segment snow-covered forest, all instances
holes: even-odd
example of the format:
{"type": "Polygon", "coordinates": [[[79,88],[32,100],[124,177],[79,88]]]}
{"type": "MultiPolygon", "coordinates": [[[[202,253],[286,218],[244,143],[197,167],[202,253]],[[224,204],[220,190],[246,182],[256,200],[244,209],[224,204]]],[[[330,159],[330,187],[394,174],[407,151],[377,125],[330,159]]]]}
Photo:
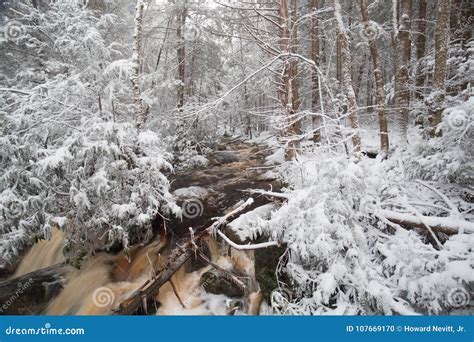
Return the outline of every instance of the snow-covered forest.
{"type": "Polygon", "coordinates": [[[474,310],[474,106],[473,83],[474,68],[473,9],[470,0],[10,0],[0,2],[0,283],[1,313],[40,314],[246,314],[307,315],[473,314],[474,310]],[[44,291],[45,278],[53,285],[44,291]]]}

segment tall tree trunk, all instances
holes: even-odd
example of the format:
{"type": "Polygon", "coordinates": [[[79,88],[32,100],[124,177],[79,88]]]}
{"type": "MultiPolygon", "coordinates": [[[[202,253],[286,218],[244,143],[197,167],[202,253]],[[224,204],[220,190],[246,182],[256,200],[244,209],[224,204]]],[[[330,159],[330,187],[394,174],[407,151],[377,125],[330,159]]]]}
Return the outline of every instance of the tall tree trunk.
{"type": "Polygon", "coordinates": [[[366,65],[366,54],[364,53],[361,57],[361,61],[358,72],[357,78],[355,81],[355,85],[354,89],[355,91],[356,97],[359,101],[359,95],[360,95],[363,81],[363,77],[366,65]]]}
{"type": "MultiPolygon", "coordinates": [[[[312,119],[312,126],[314,130],[313,137],[313,142],[318,143],[321,141],[321,131],[320,129],[321,119],[319,115],[315,114],[319,112],[320,101],[319,86],[319,75],[318,71],[313,69],[312,74],[312,110],[313,114],[312,119]]],[[[310,11],[314,13],[312,13],[311,47],[311,53],[313,62],[314,62],[318,68],[320,65],[320,53],[319,30],[318,14],[316,12],[319,8],[319,0],[310,0],[310,11]]]]}
{"type": "MultiPolygon", "coordinates": [[[[252,129],[252,123],[250,114],[249,101],[249,95],[246,82],[243,86],[244,96],[244,106],[245,120],[244,124],[246,133],[248,138],[251,139],[253,138],[252,129]]],[[[244,77],[246,74],[246,66],[244,58],[244,51],[243,46],[242,37],[239,37],[240,51],[240,57],[242,76],[244,77]]]]}
{"type": "MultiPolygon", "coordinates": [[[[289,131],[290,135],[294,137],[289,144],[289,154],[288,159],[290,160],[296,158],[296,152],[300,145],[301,121],[294,116],[298,111],[301,103],[299,94],[298,69],[298,59],[293,58],[290,65],[291,69],[290,78],[291,92],[291,108],[290,112],[292,116],[290,129],[289,131]]],[[[290,6],[291,8],[291,18],[292,28],[290,38],[291,52],[295,54],[298,53],[298,38],[297,34],[298,30],[297,23],[298,16],[297,9],[297,0],[291,0],[290,6]]]]}
{"type": "MultiPolygon", "coordinates": [[[[289,20],[288,9],[286,0],[279,0],[279,13],[280,35],[280,50],[282,54],[287,54],[289,51],[289,20]]],[[[289,73],[290,71],[288,58],[284,58],[283,63],[282,70],[277,73],[277,97],[280,101],[283,107],[287,109],[288,99],[289,80],[290,78],[289,73]]]]}
{"type": "Polygon", "coordinates": [[[397,89],[397,76],[399,60],[398,55],[398,45],[397,41],[398,37],[398,19],[399,15],[398,10],[398,0],[392,0],[392,26],[391,35],[392,57],[392,70],[394,82],[393,83],[393,100],[392,104],[395,106],[396,105],[397,89]]]}
{"type": "Polygon", "coordinates": [[[417,64],[416,77],[416,99],[424,99],[424,93],[423,89],[425,81],[425,78],[422,71],[422,60],[425,56],[426,44],[426,39],[427,9],[427,0],[420,0],[419,5],[418,28],[418,33],[416,51],[417,64]]]}
{"type": "Polygon", "coordinates": [[[172,21],[172,17],[171,16],[168,20],[167,25],[165,32],[165,34],[161,45],[157,56],[157,59],[154,70],[156,72],[158,69],[160,62],[163,50],[165,46],[169,33],[172,21]]]}
{"type": "MultiPolygon", "coordinates": [[[[380,134],[380,142],[381,150],[388,156],[389,143],[387,121],[385,109],[385,97],[382,67],[381,66],[379,50],[374,35],[367,34],[370,51],[372,56],[373,68],[376,90],[377,108],[379,120],[380,134]]],[[[361,12],[364,26],[368,33],[370,29],[370,22],[366,0],[360,0],[361,12]]],[[[366,95],[370,97],[370,94],[366,95]]]]}
{"type": "Polygon", "coordinates": [[[143,17],[144,5],[143,0],[137,0],[135,13],[134,28],[134,42],[132,58],[132,62],[133,68],[131,80],[133,89],[133,95],[136,124],[138,129],[142,129],[147,120],[148,110],[147,106],[144,105],[141,94],[140,86],[140,82],[141,50],[142,39],[143,17]]]}
{"type": "MultiPolygon", "coordinates": [[[[285,57],[283,75],[283,83],[284,87],[282,97],[282,104],[286,109],[288,116],[288,121],[287,135],[289,139],[286,150],[285,156],[286,160],[291,160],[295,159],[297,150],[299,147],[299,137],[297,137],[301,132],[301,122],[294,117],[299,107],[299,97],[297,76],[298,72],[297,60],[285,57]]],[[[281,25],[281,39],[280,44],[281,52],[290,54],[297,52],[297,27],[295,26],[296,18],[296,0],[291,0],[291,8],[292,20],[290,21],[288,10],[288,5],[287,0],[280,0],[279,12],[281,25]]]]}
{"type": "Polygon", "coordinates": [[[342,79],[341,74],[342,66],[341,68],[342,63],[341,42],[339,35],[337,35],[336,40],[336,70],[337,90],[338,94],[342,92],[342,79]]]}
{"type": "Polygon", "coordinates": [[[183,7],[178,11],[177,16],[177,55],[178,68],[177,73],[178,78],[177,93],[177,104],[178,110],[184,106],[185,98],[185,48],[185,40],[184,35],[186,19],[187,13],[186,0],[183,0],[183,7]]]}
{"type": "Polygon", "coordinates": [[[334,14],[336,21],[336,34],[340,43],[341,77],[342,84],[348,105],[348,114],[351,126],[353,130],[352,141],[355,152],[359,152],[361,148],[361,141],[359,133],[358,108],[357,102],[352,83],[351,56],[349,40],[341,14],[341,8],[339,0],[333,0],[334,14]]]}
{"type": "Polygon", "coordinates": [[[411,0],[401,0],[400,7],[401,16],[399,21],[400,23],[398,35],[398,41],[399,63],[396,78],[396,100],[398,128],[398,133],[402,144],[407,144],[407,134],[409,115],[409,102],[410,98],[409,81],[409,69],[411,48],[410,31],[410,4],[411,0]]]}
{"type": "Polygon", "coordinates": [[[430,124],[430,132],[432,136],[437,135],[436,129],[442,118],[442,113],[444,108],[446,80],[447,64],[449,41],[450,13],[451,9],[451,0],[439,0],[436,26],[435,31],[435,65],[433,85],[434,85],[434,95],[430,104],[429,122],[430,124]]]}

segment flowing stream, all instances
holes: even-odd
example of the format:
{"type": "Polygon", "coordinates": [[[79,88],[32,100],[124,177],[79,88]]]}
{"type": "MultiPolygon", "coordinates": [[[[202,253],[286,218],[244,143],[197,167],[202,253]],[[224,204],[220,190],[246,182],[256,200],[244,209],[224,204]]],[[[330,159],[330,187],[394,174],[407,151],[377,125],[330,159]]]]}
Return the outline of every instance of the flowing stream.
{"type": "MultiPolygon", "coordinates": [[[[212,164],[204,169],[179,172],[170,176],[172,183],[172,188],[177,194],[192,195],[194,189],[205,189],[206,194],[197,200],[199,212],[179,220],[171,221],[167,228],[166,238],[156,238],[146,245],[131,248],[128,259],[123,252],[116,254],[99,253],[86,260],[79,270],[71,267],[66,276],[66,284],[63,290],[48,303],[44,313],[51,315],[104,315],[108,314],[150,278],[154,276],[153,271],[165,261],[177,239],[186,237],[191,226],[194,230],[206,228],[212,222],[211,218],[223,215],[237,203],[249,197],[243,190],[254,188],[264,188],[275,187],[274,179],[262,177],[266,169],[263,165],[265,155],[261,147],[238,143],[228,144],[225,151],[216,152],[212,158],[212,164]]],[[[193,314],[202,315],[217,314],[221,315],[238,313],[247,314],[257,314],[262,298],[255,275],[254,258],[253,251],[236,251],[208,236],[205,242],[209,259],[214,266],[190,261],[181,267],[168,282],[161,287],[158,295],[144,303],[142,314],[175,315],[193,314]],[[206,292],[202,282],[202,276],[216,266],[238,275],[240,280],[246,284],[246,292],[239,298],[232,298],[224,294],[215,294],[206,292]]],[[[65,236],[62,231],[54,229],[51,240],[37,242],[23,258],[13,277],[20,276],[37,270],[64,262],[62,251],[65,236]]],[[[257,198],[256,205],[261,204],[257,198]]]]}

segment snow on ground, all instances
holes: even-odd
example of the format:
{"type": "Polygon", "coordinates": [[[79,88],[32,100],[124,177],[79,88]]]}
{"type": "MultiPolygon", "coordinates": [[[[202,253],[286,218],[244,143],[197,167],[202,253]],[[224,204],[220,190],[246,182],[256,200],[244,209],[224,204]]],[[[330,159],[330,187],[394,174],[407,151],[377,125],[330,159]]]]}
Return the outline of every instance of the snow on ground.
{"type": "Polygon", "coordinates": [[[266,156],[267,163],[266,161],[265,165],[277,165],[282,164],[285,160],[285,152],[283,148],[278,148],[273,154],[267,157],[266,156]]]}

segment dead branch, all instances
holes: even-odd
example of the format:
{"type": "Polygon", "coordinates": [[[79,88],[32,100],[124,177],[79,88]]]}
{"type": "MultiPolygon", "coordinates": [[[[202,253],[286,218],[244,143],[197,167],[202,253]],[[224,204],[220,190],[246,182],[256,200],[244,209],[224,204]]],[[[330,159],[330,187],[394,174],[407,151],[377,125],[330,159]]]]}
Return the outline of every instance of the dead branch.
{"type": "Polygon", "coordinates": [[[239,250],[253,250],[266,248],[270,247],[279,246],[281,244],[275,241],[270,241],[262,243],[255,244],[241,245],[237,244],[228,238],[225,234],[218,230],[217,233],[223,240],[233,248],[239,250]]]}
{"type": "Polygon", "coordinates": [[[216,264],[214,263],[202,253],[203,252],[198,251],[198,254],[200,258],[217,270],[218,273],[229,280],[234,283],[238,286],[245,292],[246,288],[245,284],[239,279],[233,273],[222,268],[216,264]]]}
{"type": "Polygon", "coordinates": [[[426,229],[426,224],[435,232],[441,232],[450,235],[458,234],[462,229],[466,233],[474,233],[474,222],[464,220],[451,217],[422,216],[422,219],[414,215],[395,212],[387,210],[381,210],[381,215],[385,217],[388,220],[405,228],[417,228],[426,229]]]}
{"type": "Polygon", "coordinates": [[[225,224],[231,219],[236,218],[249,206],[253,203],[253,199],[249,198],[245,203],[222,217],[215,219],[215,222],[203,231],[195,235],[184,243],[173,249],[162,269],[155,272],[158,275],[152,279],[148,280],[136,291],[128,299],[121,303],[117,309],[113,311],[112,315],[132,315],[140,308],[143,298],[155,298],[158,294],[160,289],[184,264],[195,252],[195,246],[200,244],[204,237],[211,233],[215,233],[221,226],[225,224]]]}
{"type": "Polygon", "coordinates": [[[186,307],[182,300],[181,299],[177,290],[177,289],[174,284],[171,278],[170,278],[169,282],[172,288],[175,295],[180,303],[182,307],[183,308],[185,309],[186,307]]]}

